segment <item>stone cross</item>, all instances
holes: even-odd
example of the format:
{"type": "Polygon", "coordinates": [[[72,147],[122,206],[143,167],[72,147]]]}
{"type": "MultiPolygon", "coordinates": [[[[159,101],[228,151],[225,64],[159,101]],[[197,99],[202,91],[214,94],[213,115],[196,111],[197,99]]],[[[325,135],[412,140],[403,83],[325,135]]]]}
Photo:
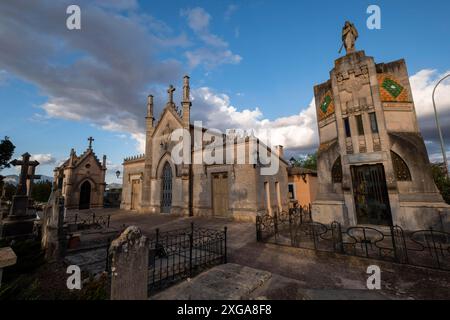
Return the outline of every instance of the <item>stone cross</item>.
{"type": "Polygon", "coordinates": [[[21,170],[17,189],[17,195],[27,195],[27,183],[29,168],[32,167],[36,167],[40,163],[36,161],[30,161],[30,154],[25,152],[22,156],[22,160],[14,160],[10,162],[14,166],[21,166],[21,170]]]}
{"type": "Polygon", "coordinates": [[[95,139],[93,137],[89,137],[88,139],[89,143],[89,147],[87,148],[92,149],[92,143],[95,139]]]}
{"type": "Polygon", "coordinates": [[[172,86],[174,85],[170,85],[168,91],[167,89],[168,95],[168,99],[169,99],[168,103],[171,104],[173,104],[173,94],[176,89],[172,86]]]}
{"type": "Polygon", "coordinates": [[[28,168],[27,181],[26,179],[27,194],[25,195],[30,196],[31,196],[31,192],[34,180],[35,179],[40,179],[41,177],[41,175],[35,175],[35,172],[36,166],[31,166],[28,168]]]}

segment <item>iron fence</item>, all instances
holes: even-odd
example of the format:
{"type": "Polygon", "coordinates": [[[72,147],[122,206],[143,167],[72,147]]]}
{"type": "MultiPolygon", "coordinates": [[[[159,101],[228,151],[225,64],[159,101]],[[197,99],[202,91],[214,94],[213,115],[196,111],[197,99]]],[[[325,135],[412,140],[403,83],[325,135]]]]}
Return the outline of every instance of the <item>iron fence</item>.
{"type": "Polygon", "coordinates": [[[165,232],[161,232],[157,228],[155,235],[149,238],[149,294],[159,291],[180,280],[194,276],[202,271],[218,264],[227,263],[227,227],[220,231],[196,227],[192,222],[189,228],[179,229],[165,232]]]}
{"type": "Polygon", "coordinates": [[[311,218],[311,211],[309,207],[291,209],[288,213],[284,212],[280,213],[276,212],[272,215],[258,216],[256,222],[257,241],[336,253],[395,262],[445,270],[450,270],[450,233],[429,228],[424,230],[410,231],[405,231],[399,226],[379,226],[375,227],[363,226],[344,227],[338,222],[334,222],[328,225],[316,222],[311,218]]]}
{"type": "Polygon", "coordinates": [[[110,224],[110,215],[96,215],[95,212],[90,213],[86,213],[80,214],[77,213],[69,217],[65,217],[64,223],[71,229],[81,230],[90,229],[100,229],[109,228],[110,224]]]}

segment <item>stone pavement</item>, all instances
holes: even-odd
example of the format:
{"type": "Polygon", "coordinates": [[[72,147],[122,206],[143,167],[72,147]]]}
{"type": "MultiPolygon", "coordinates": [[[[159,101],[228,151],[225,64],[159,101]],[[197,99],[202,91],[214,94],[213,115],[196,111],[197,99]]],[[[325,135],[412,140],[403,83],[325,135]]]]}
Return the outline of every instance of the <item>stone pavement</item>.
{"type": "Polygon", "coordinates": [[[228,228],[228,262],[258,270],[254,272],[267,272],[271,274],[271,278],[255,289],[249,298],[290,299],[376,299],[382,298],[389,299],[450,299],[450,272],[401,265],[375,260],[318,252],[310,250],[260,243],[256,242],[255,223],[237,222],[218,218],[178,217],[166,215],[158,215],[142,214],[116,209],[107,209],[104,213],[112,214],[111,225],[117,227],[124,225],[136,225],[147,235],[152,234],[156,228],[165,230],[188,227],[192,221],[198,226],[216,229],[228,228]],[[382,290],[373,293],[366,289],[367,273],[367,267],[373,264],[380,266],[382,290]]]}
{"type": "Polygon", "coordinates": [[[378,292],[364,289],[320,289],[316,290],[308,289],[303,289],[302,282],[265,271],[252,268],[231,263],[217,266],[191,279],[182,282],[167,289],[162,292],[150,297],[150,299],[159,300],[239,300],[243,299],[260,300],[276,300],[284,299],[307,300],[322,299],[320,300],[337,299],[345,300],[352,299],[376,300],[387,298],[378,292]]]}

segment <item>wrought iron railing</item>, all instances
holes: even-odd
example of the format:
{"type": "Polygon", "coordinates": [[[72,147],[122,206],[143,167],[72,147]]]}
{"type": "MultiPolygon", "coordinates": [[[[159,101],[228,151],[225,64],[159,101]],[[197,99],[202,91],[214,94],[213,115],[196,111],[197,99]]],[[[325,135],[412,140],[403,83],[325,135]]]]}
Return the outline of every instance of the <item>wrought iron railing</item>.
{"type": "Polygon", "coordinates": [[[227,228],[221,231],[195,227],[192,222],[189,228],[180,229],[169,231],[161,232],[157,228],[154,235],[149,240],[149,294],[159,291],[180,280],[194,276],[204,270],[219,264],[227,263],[227,228]]]}
{"type": "Polygon", "coordinates": [[[94,211],[90,213],[85,213],[81,214],[75,213],[75,214],[65,218],[64,223],[71,228],[75,227],[77,230],[94,229],[100,229],[109,228],[110,224],[110,215],[96,215],[94,211]]]}
{"type": "Polygon", "coordinates": [[[362,226],[344,227],[338,222],[334,222],[328,225],[315,222],[311,219],[311,209],[303,207],[280,213],[276,212],[272,215],[258,216],[256,222],[257,241],[266,242],[303,248],[375,259],[385,260],[399,263],[446,270],[450,270],[450,233],[431,228],[423,230],[411,231],[405,231],[399,226],[374,227],[362,226]]]}

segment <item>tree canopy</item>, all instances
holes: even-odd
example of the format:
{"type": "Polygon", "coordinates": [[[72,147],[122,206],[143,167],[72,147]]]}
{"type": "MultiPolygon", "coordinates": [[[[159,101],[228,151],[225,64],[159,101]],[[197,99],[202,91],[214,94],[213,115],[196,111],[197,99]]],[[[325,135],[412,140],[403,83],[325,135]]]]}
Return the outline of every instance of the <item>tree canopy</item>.
{"type": "Polygon", "coordinates": [[[432,173],[434,181],[442,196],[444,200],[447,204],[450,204],[450,180],[447,176],[446,172],[445,165],[441,163],[433,163],[432,166],[432,173]]]}
{"type": "Polygon", "coordinates": [[[292,166],[297,167],[305,168],[306,169],[317,170],[317,152],[314,152],[316,153],[306,155],[306,156],[295,159],[297,158],[292,157],[290,160],[292,166]]]}
{"type": "Polygon", "coordinates": [[[10,160],[13,155],[15,148],[14,144],[10,141],[8,137],[5,136],[3,140],[0,141],[0,170],[7,168],[11,165],[9,165],[10,160]]]}

